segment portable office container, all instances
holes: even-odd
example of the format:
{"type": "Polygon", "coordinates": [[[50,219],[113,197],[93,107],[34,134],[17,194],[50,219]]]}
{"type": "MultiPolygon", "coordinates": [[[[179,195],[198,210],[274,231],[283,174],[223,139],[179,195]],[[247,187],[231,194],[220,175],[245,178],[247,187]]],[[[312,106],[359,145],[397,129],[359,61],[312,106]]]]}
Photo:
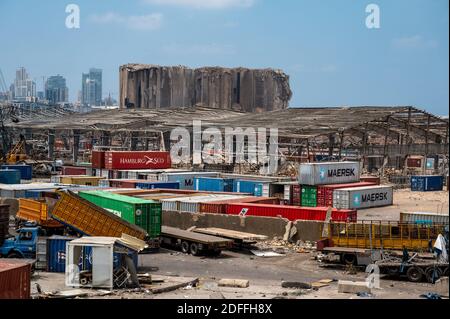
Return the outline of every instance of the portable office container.
{"type": "Polygon", "coordinates": [[[301,163],[299,167],[299,183],[303,185],[314,185],[335,184],[357,182],[360,178],[360,162],[326,162],[324,163],[301,163]]]}
{"type": "Polygon", "coordinates": [[[333,194],[334,190],[339,189],[345,188],[362,187],[369,186],[373,186],[377,185],[371,182],[358,182],[356,183],[341,184],[327,185],[321,185],[317,187],[317,206],[321,206],[325,207],[329,206],[333,206],[333,194]]]}
{"type": "Polygon", "coordinates": [[[270,183],[268,182],[262,182],[246,180],[235,180],[233,183],[233,190],[234,192],[243,193],[249,193],[254,195],[255,196],[270,197],[270,183]]]}
{"type": "Polygon", "coordinates": [[[105,154],[105,168],[110,169],[162,169],[171,167],[171,163],[170,152],[150,151],[106,151],[105,154]]]}
{"type": "Polygon", "coordinates": [[[86,192],[79,192],[79,196],[100,207],[104,208],[123,219],[144,229],[152,238],[160,236],[161,231],[161,220],[162,216],[161,211],[161,204],[154,201],[146,200],[128,196],[116,194],[110,192],[100,191],[90,191],[86,192]]]}
{"type": "Polygon", "coordinates": [[[180,183],[178,182],[160,182],[144,181],[140,181],[135,183],[137,189],[179,189],[180,187],[180,183]]]}
{"type": "Polygon", "coordinates": [[[218,177],[219,173],[215,172],[177,172],[175,173],[163,173],[159,175],[159,181],[164,182],[180,182],[180,189],[194,190],[194,177],[218,177]]]}
{"type": "Polygon", "coordinates": [[[31,264],[23,262],[13,262],[6,259],[0,259],[0,299],[29,299],[31,296],[31,264]]]}
{"type": "Polygon", "coordinates": [[[303,185],[301,187],[301,193],[302,191],[301,198],[301,206],[306,207],[316,207],[317,205],[317,186],[303,185]]]}
{"type": "Polygon", "coordinates": [[[21,173],[19,170],[13,169],[1,169],[0,172],[0,184],[20,184],[21,178],[21,173]]]}
{"type": "Polygon", "coordinates": [[[25,180],[31,180],[32,178],[32,166],[30,165],[21,164],[13,165],[6,165],[6,164],[1,167],[3,169],[17,170],[20,171],[20,179],[25,180]]]}
{"type": "Polygon", "coordinates": [[[390,186],[367,186],[365,187],[350,188],[338,189],[334,190],[333,195],[333,207],[341,209],[358,209],[378,207],[392,205],[393,203],[393,188],[390,186]]]}
{"type": "Polygon", "coordinates": [[[427,224],[435,224],[448,225],[449,223],[449,214],[441,214],[426,212],[400,212],[400,222],[404,223],[427,224]]]}
{"type": "Polygon", "coordinates": [[[202,177],[196,177],[195,179],[194,177],[195,190],[200,191],[205,191],[226,192],[233,192],[233,179],[216,178],[202,177]]]}
{"type": "MultiPolygon", "coordinates": [[[[254,204],[240,203],[231,203],[226,205],[226,214],[236,215],[270,217],[276,217],[280,216],[292,221],[299,220],[311,220],[324,221],[326,218],[328,207],[301,207],[281,205],[254,204]]],[[[357,218],[357,214],[356,210],[340,210],[333,207],[331,215],[331,220],[336,221],[341,221],[356,222],[357,218]]]]}
{"type": "Polygon", "coordinates": [[[414,191],[426,192],[427,191],[442,191],[443,189],[443,183],[444,179],[443,176],[435,176],[431,175],[425,176],[426,175],[422,176],[412,176],[411,179],[411,190],[414,191]]]}

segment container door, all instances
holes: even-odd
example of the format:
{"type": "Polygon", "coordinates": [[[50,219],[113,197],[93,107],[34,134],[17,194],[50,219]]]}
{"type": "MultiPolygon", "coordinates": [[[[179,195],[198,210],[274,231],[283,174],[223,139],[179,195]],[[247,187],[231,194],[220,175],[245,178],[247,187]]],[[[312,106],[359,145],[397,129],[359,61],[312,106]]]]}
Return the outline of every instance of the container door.
{"type": "Polygon", "coordinates": [[[92,285],[94,287],[102,287],[113,288],[113,256],[112,247],[92,247],[92,285]]]}

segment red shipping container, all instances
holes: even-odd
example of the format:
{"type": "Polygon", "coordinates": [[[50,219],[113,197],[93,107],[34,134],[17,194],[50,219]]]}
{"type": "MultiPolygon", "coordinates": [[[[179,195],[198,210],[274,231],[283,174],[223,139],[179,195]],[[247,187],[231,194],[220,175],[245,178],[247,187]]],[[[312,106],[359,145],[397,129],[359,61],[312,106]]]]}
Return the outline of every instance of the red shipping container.
{"type": "Polygon", "coordinates": [[[95,168],[100,169],[105,168],[105,151],[94,151],[94,150],[92,151],[91,160],[92,168],[95,168]]]}
{"type": "Polygon", "coordinates": [[[422,161],[421,159],[409,158],[407,160],[407,167],[416,168],[421,168],[422,166],[422,161]]]}
{"type": "MultiPolygon", "coordinates": [[[[236,215],[240,214],[243,209],[247,209],[246,216],[252,216],[275,217],[280,216],[291,221],[300,220],[310,220],[325,221],[328,207],[306,207],[288,206],[278,205],[256,204],[234,203],[226,204],[226,213],[236,215]]],[[[357,210],[340,210],[333,208],[331,218],[334,221],[356,222],[357,218],[357,210]]]]}
{"type": "Polygon", "coordinates": [[[150,151],[140,151],[142,152],[135,151],[131,152],[127,151],[106,151],[105,154],[105,167],[108,169],[163,169],[171,167],[171,160],[169,152],[150,151]]]}
{"type": "Polygon", "coordinates": [[[318,186],[317,191],[317,206],[327,207],[329,206],[333,207],[333,192],[335,189],[350,188],[356,187],[373,186],[377,184],[370,182],[358,182],[356,183],[340,184],[324,185],[318,186]]]}
{"type": "Polygon", "coordinates": [[[301,206],[301,185],[292,185],[291,188],[291,200],[290,204],[294,206],[301,206]]]}
{"type": "Polygon", "coordinates": [[[120,188],[136,188],[136,180],[127,180],[113,179],[109,181],[110,183],[109,187],[120,188]]]}
{"type": "Polygon", "coordinates": [[[87,169],[84,167],[67,166],[63,166],[62,171],[62,175],[71,175],[75,176],[82,175],[87,175],[87,169]]]}
{"type": "Polygon", "coordinates": [[[226,214],[226,204],[231,203],[252,203],[267,204],[278,205],[280,201],[279,198],[273,197],[258,197],[250,196],[245,198],[225,200],[221,201],[216,201],[212,202],[200,203],[200,213],[205,213],[226,214]]]}
{"type": "Polygon", "coordinates": [[[361,176],[360,179],[361,182],[367,182],[374,183],[374,185],[380,185],[381,183],[380,177],[370,176],[361,176]]]}
{"type": "Polygon", "coordinates": [[[31,265],[27,263],[19,262],[14,262],[10,260],[6,261],[0,261],[0,299],[29,299],[31,291],[31,265]]]}

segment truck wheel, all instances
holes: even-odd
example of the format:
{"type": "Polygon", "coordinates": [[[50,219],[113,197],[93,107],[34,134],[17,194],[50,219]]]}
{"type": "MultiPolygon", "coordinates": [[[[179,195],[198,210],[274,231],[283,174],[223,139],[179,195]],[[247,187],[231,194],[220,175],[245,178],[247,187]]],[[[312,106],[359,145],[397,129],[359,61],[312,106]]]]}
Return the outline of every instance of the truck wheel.
{"type": "Polygon", "coordinates": [[[419,282],[422,280],[423,274],[422,270],[418,267],[414,267],[414,266],[408,269],[406,273],[408,279],[412,282],[419,282]]]}
{"type": "Polygon", "coordinates": [[[189,253],[189,243],[185,241],[184,240],[181,244],[181,248],[182,252],[186,254],[189,253]]]}
{"type": "Polygon", "coordinates": [[[195,243],[191,243],[190,246],[190,252],[193,256],[197,256],[199,253],[199,249],[197,244],[195,243]]]}
{"type": "Polygon", "coordinates": [[[442,276],[442,273],[440,269],[439,268],[429,267],[425,270],[425,272],[426,278],[429,283],[433,283],[437,280],[442,276]]]}
{"type": "Polygon", "coordinates": [[[19,259],[23,258],[22,255],[16,252],[10,252],[7,256],[7,258],[14,258],[19,259]]]}
{"type": "Polygon", "coordinates": [[[344,254],[342,257],[343,262],[348,265],[356,265],[356,256],[353,254],[344,254]]]}

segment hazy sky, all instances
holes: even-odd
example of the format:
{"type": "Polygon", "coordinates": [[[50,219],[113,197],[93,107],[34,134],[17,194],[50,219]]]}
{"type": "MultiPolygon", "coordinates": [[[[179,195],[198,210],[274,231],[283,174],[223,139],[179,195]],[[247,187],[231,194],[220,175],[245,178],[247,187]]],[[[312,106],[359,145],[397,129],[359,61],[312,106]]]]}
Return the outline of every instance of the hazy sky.
{"type": "Polygon", "coordinates": [[[389,105],[413,105],[437,114],[447,115],[449,102],[449,44],[448,40],[449,16],[449,0],[279,0],[74,0],[62,1],[0,0],[0,66],[9,85],[14,79],[17,66],[25,66],[41,91],[43,76],[61,74],[67,78],[70,98],[74,102],[81,87],[81,73],[92,67],[103,68],[103,95],[118,98],[118,65],[132,62],[167,65],[247,67],[256,68],[274,67],[282,69],[290,75],[293,96],[290,106],[389,105]],[[366,5],[374,3],[380,7],[381,29],[366,28],[366,5]],[[72,2],[80,7],[80,29],[68,29],[65,25],[67,14],[64,9],[72,2]]]}

